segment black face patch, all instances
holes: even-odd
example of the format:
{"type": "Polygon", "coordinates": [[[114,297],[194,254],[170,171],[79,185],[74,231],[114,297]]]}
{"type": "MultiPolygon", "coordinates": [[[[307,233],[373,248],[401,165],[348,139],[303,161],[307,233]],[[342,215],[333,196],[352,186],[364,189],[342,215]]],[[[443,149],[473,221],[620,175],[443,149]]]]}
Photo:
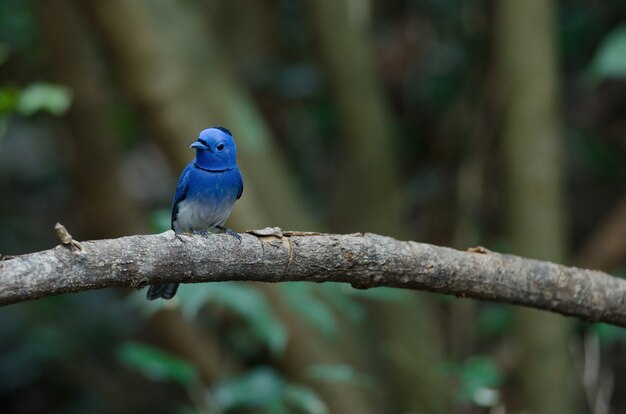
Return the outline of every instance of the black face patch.
{"type": "Polygon", "coordinates": [[[232,134],[227,128],[223,127],[219,126],[221,127],[215,127],[215,129],[217,129],[228,135],[232,137],[232,134]]]}

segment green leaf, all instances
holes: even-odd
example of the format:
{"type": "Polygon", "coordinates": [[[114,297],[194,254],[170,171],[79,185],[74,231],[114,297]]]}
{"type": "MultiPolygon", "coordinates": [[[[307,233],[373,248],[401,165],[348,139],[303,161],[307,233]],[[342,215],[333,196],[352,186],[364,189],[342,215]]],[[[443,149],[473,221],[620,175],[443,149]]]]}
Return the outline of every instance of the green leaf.
{"type": "Polygon", "coordinates": [[[309,378],[326,382],[346,383],[364,386],[373,386],[375,382],[371,376],[361,373],[356,370],[351,366],[347,364],[317,364],[309,367],[306,373],[309,378]]]}
{"type": "Polygon", "coordinates": [[[337,324],[332,311],[324,302],[315,297],[313,290],[314,285],[304,283],[294,282],[280,285],[281,292],[292,308],[302,316],[327,337],[332,337],[336,335],[337,331],[337,324]]]}
{"type": "Polygon", "coordinates": [[[268,367],[260,367],[240,377],[220,383],[213,389],[210,397],[221,409],[225,411],[237,408],[248,407],[262,407],[280,402],[282,396],[283,388],[285,384],[283,378],[272,369],[268,367]]]}
{"type": "Polygon", "coordinates": [[[147,345],[135,342],[126,342],[118,350],[118,357],[122,363],[128,367],[136,369],[149,378],[156,381],[174,381],[185,387],[198,380],[198,374],[196,370],[189,362],[166,353],[163,351],[147,345]]]}
{"type": "Polygon", "coordinates": [[[40,111],[46,111],[54,115],[62,115],[67,111],[71,103],[71,92],[69,88],[57,85],[42,83],[36,83],[30,85],[23,89],[18,99],[16,107],[17,111],[22,115],[28,116],[40,111]]]}
{"type": "Polygon", "coordinates": [[[593,79],[600,80],[611,77],[626,77],[626,25],[621,25],[614,29],[604,38],[597,51],[590,65],[589,71],[593,79]]]}
{"type": "Polygon", "coordinates": [[[283,399],[288,406],[295,408],[296,412],[302,412],[308,414],[329,414],[328,406],[323,402],[316,393],[309,388],[298,385],[291,384],[286,386],[283,392],[283,399]]]}
{"type": "Polygon", "coordinates": [[[229,283],[223,282],[198,285],[182,285],[179,291],[180,302],[184,313],[189,316],[191,312],[197,312],[205,303],[210,302],[218,303],[233,312],[241,316],[249,325],[256,337],[263,341],[274,354],[279,354],[283,352],[287,342],[288,337],[286,328],[274,314],[265,297],[261,291],[253,286],[240,283],[229,283]]]}
{"type": "Polygon", "coordinates": [[[495,388],[502,384],[502,374],[498,368],[491,359],[484,357],[475,357],[467,360],[462,366],[459,374],[461,383],[461,397],[467,399],[480,406],[494,406],[499,402],[500,398],[499,391],[495,388]]]}

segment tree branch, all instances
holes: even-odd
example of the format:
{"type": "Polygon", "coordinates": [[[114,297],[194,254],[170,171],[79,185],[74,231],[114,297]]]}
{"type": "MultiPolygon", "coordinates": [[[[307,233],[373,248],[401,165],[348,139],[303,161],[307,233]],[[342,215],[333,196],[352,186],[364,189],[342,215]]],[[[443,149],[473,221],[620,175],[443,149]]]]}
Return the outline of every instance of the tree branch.
{"type": "Polygon", "coordinates": [[[56,294],[111,287],[142,287],[152,283],[175,282],[191,283],[246,280],[268,282],[300,281],[349,283],[356,288],[369,288],[383,286],[420,290],[533,307],[592,321],[601,321],[626,327],[626,281],[598,271],[587,270],[513,256],[494,253],[481,248],[466,252],[411,241],[407,242],[373,234],[329,234],[289,232],[269,228],[243,234],[241,243],[231,236],[220,234],[204,236],[176,235],[171,231],[156,235],[142,235],[103,240],[80,242],[81,250],[68,241],[50,250],[14,257],[0,262],[0,306],[56,294]]]}

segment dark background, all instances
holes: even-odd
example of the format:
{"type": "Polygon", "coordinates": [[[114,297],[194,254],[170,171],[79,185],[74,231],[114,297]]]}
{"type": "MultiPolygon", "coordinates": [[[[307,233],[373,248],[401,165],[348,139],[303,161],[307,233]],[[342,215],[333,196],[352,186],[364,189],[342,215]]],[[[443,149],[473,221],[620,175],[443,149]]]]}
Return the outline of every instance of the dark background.
{"type": "MultiPolygon", "coordinates": [[[[79,240],[166,231],[169,227],[170,205],[179,172],[194,155],[188,147],[203,128],[221,124],[234,132],[246,189],[227,225],[238,231],[261,227],[338,232],[368,231],[463,249],[476,246],[626,275],[626,2],[619,0],[592,1],[506,0],[260,0],[256,1],[138,0],[7,0],[0,2],[0,253],[11,256],[56,246],[53,225],[59,220],[79,240]]],[[[362,291],[339,285],[225,283],[183,286],[173,301],[146,302],[145,291],[105,290],[56,297],[0,308],[0,411],[4,413],[162,412],[167,413],[621,413],[626,411],[626,335],[622,329],[509,306],[389,289],[362,291]]]]}

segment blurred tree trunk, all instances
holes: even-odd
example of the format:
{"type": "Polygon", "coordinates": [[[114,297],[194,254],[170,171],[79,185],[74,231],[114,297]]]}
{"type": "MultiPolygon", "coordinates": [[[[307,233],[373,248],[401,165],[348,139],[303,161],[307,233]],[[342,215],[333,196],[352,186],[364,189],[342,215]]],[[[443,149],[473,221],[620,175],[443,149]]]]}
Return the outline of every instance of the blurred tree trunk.
{"type": "Polygon", "coordinates": [[[339,231],[368,231],[399,236],[404,232],[402,225],[404,198],[399,179],[399,169],[394,156],[394,135],[395,127],[370,55],[364,24],[360,15],[349,18],[348,0],[307,0],[305,3],[320,55],[325,65],[338,110],[341,133],[338,141],[345,141],[345,145],[337,191],[338,196],[334,204],[335,219],[333,224],[339,231]]]}
{"type": "MultiPolygon", "coordinates": [[[[306,0],[305,4],[318,48],[338,106],[341,134],[339,138],[344,144],[341,174],[337,176],[333,226],[340,231],[370,231],[402,237],[407,237],[403,208],[406,202],[399,177],[399,167],[394,156],[394,125],[368,48],[366,14],[369,2],[360,2],[361,8],[354,9],[355,2],[332,0],[306,0]]],[[[402,412],[415,411],[434,413],[446,412],[445,396],[440,367],[442,348],[431,317],[431,311],[420,295],[402,304],[385,303],[374,311],[380,317],[376,330],[384,333],[384,339],[377,335],[384,348],[381,352],[389,358],[388,374],[391,380],[388,390],[397,409],[402,412]]]]}
{"type": "MultiPolygon", "coordinates": [[[[233,214],[238,226],[250,228],[269,226],[317,230],[322,229],[303,203],[284,159],[276,147],[269,129],[251,98],[232,75],[225,58],[210,30],[205,30],[201,13],[190,9],[190,4],[170,0],[136,1],[111,0],[106,2],[92,1],[86,10],[100,27],[104,40],[112,51],[119,75],[129,93],[141,107],[163,149],[173,164],[182,167],[193,155],[187,147],[200,131],[208,126],[221,123],[233,131],[239,148],[238,159],[244,174],[245,188],[243,198],[236,204],[233,214]]],[[[278,313],[297,343],[290,343],[286,363],[291,364],[285,372],[291,375],[301,374],[310,365],[346,359],[342,351],[324,342],[313,329],[303,329],[307,324],[287,310],[275,305],[278,313]]],[[[346,412],[347,407],[358,406],[361,413],[374,412],[366,391],[341,385],[335,387],[315,386],[331,412],[346,412]]],[[[280,294],[273,285],[262,288],[269,297],[280,294]]]]}
{"type": "Polygon", "coordinates": [[[80,20],[67,0],[60,0],[59,4],[48,0],[41,2],[42,28],[50,55],[52,75],[56,82],[66,85],[72,90],[73,100],[67,116],[69,129],[68,140],[71,146],[72,174],[78,200],[76,212],[81,219],[81,228],[77,234],[78,237],[105,238],[139,233],[147,230],[147,223],[138,212],[137,206],[125,191],[119,172],[119,154],[110,121],[111,97],[108,92],[103,67],[93,50],[88,33],[81,24],[80,20]]]}
{"type": "MultiPolygon", "coordinates": [[[[546,0],[503,0],[495,3],[497,8],[497,51],[500,67],[500,75],[505,97],[504,149],[507,159],[510,212],[509,219],[512,242],[516,254],[563,263],[566,253],[566,238],[563,181],[563,156],[559,108],[557,65],[554,24],[555,2],[546,0]]],[[[572,323],[562,317],[528,309],[518,309],[517,314],[517,326],[522,354],[520,365],[525,407],[535,414],[578,413],[575,384],[576,378],[568,346],[572,323]]]]}

